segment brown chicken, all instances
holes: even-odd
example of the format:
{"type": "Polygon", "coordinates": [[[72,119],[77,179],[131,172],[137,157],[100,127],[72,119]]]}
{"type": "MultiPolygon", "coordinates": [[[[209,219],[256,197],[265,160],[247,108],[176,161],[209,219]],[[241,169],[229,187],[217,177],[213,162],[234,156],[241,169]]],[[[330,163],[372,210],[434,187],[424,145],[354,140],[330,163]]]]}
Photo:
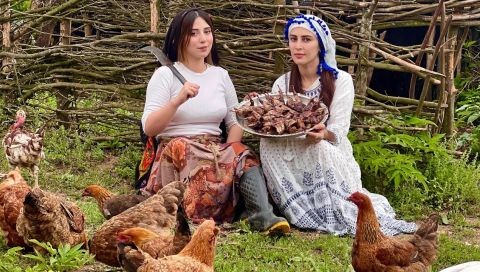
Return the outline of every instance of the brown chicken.
{"type": "Polygon", "coordinates": [[[356,272],[377,272],[390,271],[395,272],[408,271],[417,272],[428,271],[429,267],[436,258],[436,254],[438,246],[438,214],[431,215],[419,228],[411,238],[407,240],[402,240],[392,237],[388,237],[382,233],[371,201],[365,194],[358,192],[354,192],[348,199],[358,206],[359,211],[357,216],[356,233],[352,251],[352,264],[356,272]]]}
{"type": "Polygon", "coordinates": [[[96,185],[90,185],[85,188],[81,196],[90,196],[96,199],[100,211],[106,219],[110,219],[111,217],[121,213],[129,208],[134,206],[148,198],[147,196],[141,195],[115,195],[102,186],[96,185]]]}
{"type": "Polygon", "coordinates": [[[127,245],[119,242],[119,259],[123,267],[126,271],[151,272],[163,271],[176,272],[181,272],[185,271],[194,272],[214,272],[213,268],[215,255],[215,251],[216,237],[219,231],[215,226],[214,220],[205,220],[198,228],[193,235],[191,240],[178,255],[167,256],[160,259],[155,259],[139,250],[133,244],[127,245]]]}
{"type": "Polygon", "coordinates": [[[24,110],[19,110],[16,115],[16,121],[9,129],[2,142],[9,165],[12,169],[17,166],[29,168],[33,172],[34,180],[34,186],[38,188],[38,182],[39,162],[44,158],[43,145],[44,132],[45,126],[43,126],[34,133],[27,131],[23,127],[26,117],[24,110]]]}
{"type": "MultiPolygon", "coordinates": [[[[53,247],[57,247],[61,244],[65,244],[76,245],[82,243],[87,247],[87,236],[85,232],[84,221],[84,216],[81,210],[75,204],[64,199],[50,192],[44,191],[37,187],[27,194],[24,201],[24,206],[17,220],[17,231],[24,239],[25,243],[29,244],[29,239],[35,239],[41,242],[50,242],[53,247]]],[[[29,245],[41,251],[43,250],[33,244],[29,245]]]]}
{"type": "Polygon", "coordinates": [[[178,207],[181,203],[185,187],[183,182],[177,181],[169,184],[160,190],[154,195],[144,201],[103,223],[95,233],[90,244],[90,252],[95,255],[96,260],[111,266],[120,266],[117,257],[117,233],[133,227],[142,227],[150,230],[156,233],[165,233],[165,231],[170,230],[173,237],[173,230],[176,225],[176,219],[178,207]]]}
{"type": "Polygon", "coordinates": [[[18,168],[9,172],[3,179],[2,183],[0,183],[0,228],[6,238],[7,246],[11,247],[16,246],[20,246],[25,247],[26,245],[22,237],[18,233],[16,229],[16,222],[22,208],[25,197],[31,190],[30,188],[19,172],[18,168]]]}
{"type": "Polygon", "coordinates": [[[175,235],[172,235],[171,231],[167,230],[163,233],[156,233],[147,229],[139,227],[130,228],[120,232],[117,235],[117,241],[126,244],[133,243],[138,248],[152,257],[156,259],[166,256],[177,254],[184,248],[191,238],[190,228],[183,212],[180,208],[177,213],[177,223],[175,231],[175,235]]]}

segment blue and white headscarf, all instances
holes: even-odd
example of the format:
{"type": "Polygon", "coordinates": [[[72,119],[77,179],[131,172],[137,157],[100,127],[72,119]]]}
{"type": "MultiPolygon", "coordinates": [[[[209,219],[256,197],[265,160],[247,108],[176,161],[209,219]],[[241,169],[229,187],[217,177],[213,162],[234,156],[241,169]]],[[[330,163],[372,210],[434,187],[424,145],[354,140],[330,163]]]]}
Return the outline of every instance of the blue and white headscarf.
{"type": "Polygon", "coordinates": [[[324,50],[320,49],[319,56],[320,54],[320,63],[317,69],[317,74],[320,75],[323,70],[326,70],[332,72],[336,79],[337,78],[338,72],[337,63],[335,57],[335,46],[336,44],[327,25],[324,21],[317,17],[313,15],[307,15],[301,14],[296,17],[289,19],[285,27],[284,36],[287,42],[289,39],[289,34],[291,30],[297,27],[301,27],[313,32],[316,36],[321,46],[324,50]]]}

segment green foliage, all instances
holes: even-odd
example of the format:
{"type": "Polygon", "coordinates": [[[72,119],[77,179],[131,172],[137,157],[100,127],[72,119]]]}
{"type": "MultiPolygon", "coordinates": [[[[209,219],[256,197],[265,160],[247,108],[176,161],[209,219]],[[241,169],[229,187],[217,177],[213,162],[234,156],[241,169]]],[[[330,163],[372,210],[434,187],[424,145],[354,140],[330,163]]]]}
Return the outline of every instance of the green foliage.
{"type": "Polygon", "coordinates": [[[53,248],[50,243],[45,243],[34,240],[29,241],[42,248],[47,253],[43,254],[37,251],[33,254],[28,254],[22,255],[21,252],[22,248],[18,247],[11,248],[4,254],[0,256],[0,272],[19,272],[23,271],[30,272],[43,272],[47,271],[64,272],[73,271],[93,261],[93,257],[85,250],[80,248],[83,245],[78,245],[71,247],[69,244],[58,247],[58,249],[53,248]],[[19,265],[20,262],[24,265],[19,265]]]}
{"type": "Polygon", "coordinates": [[[12,9],[20,11],[25,11],[29,9],[31,5],[31,0],[13,0],[11,3],[12,9]]]}
{"type": "Polygon", "coordinates": [[[29,241],[45,250],[48,254],[44,255],[35,250],[35,254],[29,254],[23,255],[24,257],[34,261],[36,263],[33,267],[34,271],[55,271],[62,272],[73,271],[94,260],[87,250],[81,249],[82,244],[76,245],[72,247],[68,244],[60,246],[57,249],[52,247],[51,243],[45,243],[34,240],[29,241]]]}
{"type": "Polygon", "coordinates": [[[469,130],[464,132],[457,138],[455,142],[456,144],[456,149],[463,150],[470,149],[471,154],[474,155],[478,156],[480,152],[480,127],[476,127],[472,129],[474,130],[469,130]]]}
{"type": "Polygon", "coordinates": [[[457,122],[462,125],[476,125],[480,124],[480,87],[477,86],[477,88],[470,89],[462,91],[459,96],[457,100],[457,107],[456,111],[457,117],[457,122]]]}
{"type": "Polygon", "coordinates": [[[95,229],[105,221],[103,214],[101,214],[97,204],[95,200],[93,198],[89,198],[87,202],[77,202],[78,205],[80,209],[81,209],[85,216],[85,224],[87,229],[91,229],[93,230],[95,229]]]}
{"type": "Polygon", "coordinates": [[[461,150],[465,150],[470,149],[472,155],[478,156],[480,152],[480,85],[475,88],[463,90],[458,97],[457,102],[456,117],[457,115],[457,125],[461,133],[456,142],[457,146],[456,147],[461,150]]]}
{"type": "Polygon", "coordinates": [[[414,185],[419,184],[427,191],[429,190],[426,176],[418,169],[424,160],[437,155],[446,154],[446,150],[441,146],[440,141],[443,135],[438,135],[431,137],[425,133],[420,133],[416,135],[400,134],[390,134],[383,132],[371,132],[371,140],[357,143],[353,146],[357,161],[361,167],[365,176],[375,180],[365,181],[375,186],[380,185],[378,179],[383,180],[382,185],[390,189],[396,190],[405,182],[414,185]]]}
{"type": "Polygon", "coordinates": [[[478,58],[478,54],[480,53],[480,45],[475,41],[468,41],[464,43],[462,55],[462,73],[455,78],[455,85],[460,91],[468,89],[474,89],[478,88],[480,81],[479,72],[480,62],[478,58]]]}
{"type": "Polygon", "coordinates": [[[14,248],[10,248],[7,252],[2,255],[0,255],[0,272],[22,272],[23,270],[22,268],[18,266],[18,259],[19,259],[21,255],[21,250],[24,248],[18,247],[12,247],[14,248]]]}
{"type": "Polygon", "coordinates": [[[122,152],[119,158],[117,166],[114,171],[121,177],[130,180],[134,180],[136,166],[137,162],[141,159],[141,151],[133,145],[129,145],[122,149],[122,152]]]}
{"type": "Polygon", "coordinates": [[[86,168],[89,162],[102,160],[104,156],[103,150],[98,146],[94,145],[88,138],[81,139],[79,135],[74,132],[66,130],[63,126],[58,129],[46,132],[46,136],[45,151],[48,162],[58,165],[69,166],[75,165],[78,168],[86,168]]]}
{"type": "Polygon", "coordinates": [[[384,132],[371,132],[367,141],[354,143],[354,153],[362,171],[362,180],[365,186],[373,191],[385,194],[402,211],[408,211],[409,215],[421,215],[426,207],[440,211],[446,210],[454,213],[473,212],[473,210],[467,208],[474,206],[480,202],[480,191],[478,184],[480,177],[480,169],[476,164],[476,160],[470,161],[468,154],[458,159],[449,154],[442,140],[444,135],[438,134],[432,137],[427,133],[418,133],[414,135],[402,134],[391,134],[384,132]]]}
{"type": "Polygon", "coordinates": [[[476,164],[476,158],[473,162],[468,159],[469,155],[467,151],[461,158],[457,159],[446,157],[433,157],[426,166],[425,173],[429,181],[428,183],[432,191],[426,193],[427,197],[426,201],[429,205],[437,210],[444,210],[462,213],[467,212],[474,213],[480,199],[480,190],[479,186],[480,176],[480,166],[476,164]]]}

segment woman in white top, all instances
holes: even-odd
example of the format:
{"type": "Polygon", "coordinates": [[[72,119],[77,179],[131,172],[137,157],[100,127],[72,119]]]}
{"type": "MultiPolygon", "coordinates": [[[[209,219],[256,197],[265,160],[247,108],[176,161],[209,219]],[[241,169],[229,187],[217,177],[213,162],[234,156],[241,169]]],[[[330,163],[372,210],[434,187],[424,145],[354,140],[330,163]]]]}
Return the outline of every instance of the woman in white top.
{"type": "Polygon", "coordinates": [[[177,14],[168,29],[163,51],[174,62],[174,66],[186,78],[187,82],[183,86],[168,67],[161,67],[155,71],[148,85],[142,123],[145,134],[156,137],[159,144],[151,170],[150,176],[143,190],[154,193],[167,184],[176,180],[184,180],[186,184],[183,205],[186,215],[196,223],[205,218],[213,218],[217,223],[233,220],[240,190],[244,198],[247,209],[248,219],[254,229],[272,232],[289,232],[288,222],[283,218],[275,216],[268,201],[268,195],[264,179],[256,156],[241,142],[243,131],[235,122],[233,108],[238,102],[234,86],[226,70],[217,66],[218,62],[213,25],[210,16],[205,12],[196,8],[189,8],[177,14]],[[223,120],[229,134],[225,144],[220,142],[221,129],[218,127],[223,120]]]}
{"type": "MultiPolygon", "coordinates": [[[[355,234],[355,228],[357,207],[345,199],[355,191],[367,191],[362,188],[360,169],[353,156],[352,147],[347,137],[354,98],[354,88],[351,76],[347,73],[338,69],[335,58],[335,42],[326,23],[316,16],[301,14],[289,20],[285,28],[285,35],[293,61],[291,71],[281,76],[273,83],[272,92],[287,91],[301,93],[310,97],[320,97],[328,107],[330,114],[326,124],[317,124],[315,130],[304,137],[280,139],[262,139],[260,146],[261,160],[267,180],[267,185],[274,201],[290,223],[300,228],[324,231],[338,235],[355,234]]],[[[394,219],[395,213],[384,196],[368,193],[373,202],[384,233],[392,235],[404,232],[409,233],[416,229],[416,224],[394,219]]]]}

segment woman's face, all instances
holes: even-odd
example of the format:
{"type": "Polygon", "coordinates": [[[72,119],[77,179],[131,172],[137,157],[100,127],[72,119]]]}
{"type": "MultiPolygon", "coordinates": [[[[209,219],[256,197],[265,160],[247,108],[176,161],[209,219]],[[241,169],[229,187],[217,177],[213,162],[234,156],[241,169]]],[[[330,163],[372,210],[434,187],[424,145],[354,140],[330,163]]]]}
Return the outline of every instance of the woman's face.
{"type": "Polygon", "coordinates": [[[192,31],[190,34],[190,39],[186,47],[185,53],[187,58],[200,59],[205,59],[209,55],[212,48],[213,39],[212,30],[211,28],[203,18],[197,17],[194,22],[192,27],[192,31]]]}
{"type": "Polygon", "coordinates": [[[319,62],[319,49],[320,49],[318,41],[314,33],[304,28],[300,27],[296,27],[290,31],[289,36],[289,43],[288,43],[291,55],[293,60],[299,66],[312,64],[316,67],[319,62]]]}

